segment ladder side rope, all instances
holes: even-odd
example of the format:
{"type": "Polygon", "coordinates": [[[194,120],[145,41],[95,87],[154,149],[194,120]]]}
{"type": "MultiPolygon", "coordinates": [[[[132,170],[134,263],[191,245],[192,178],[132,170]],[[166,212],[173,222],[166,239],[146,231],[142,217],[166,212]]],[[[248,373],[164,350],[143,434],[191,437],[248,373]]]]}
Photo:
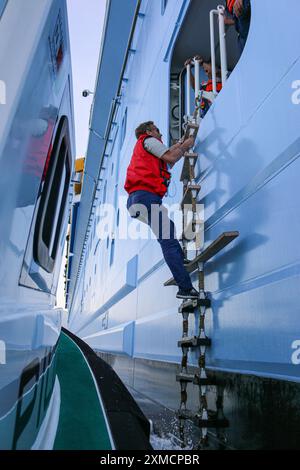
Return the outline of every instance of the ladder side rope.
{"type": "MultiPolygon", "coordinates": [[[[210,307],[210,300],[205,290],[204,277],[204,261],[200,260],[197,264],[199,295],[199,299],[193,300],[184,300],[178,309],[182,316],[182,337],[178,344],[182,351],[182,355],[180,373],[176,375],[176,379],[180,384],[180,404],[177,414],[179,421],[179,432],[182,445],[185,446],[185,426],[186,420],[192,420],[201,430],[201,437],[197,448],[202,449],[208,446],[208,428],[214,428],[218,429],[229,427],[229,422],[224,418],[223,409],[223,399],[217,388],[216,401],[216,413],[208,409],[207,391],[209,386],[216,385],[212,379],[207,376],[206,363],[206,352],[212,341],[206,336],[205,327],[206,310],[210,307]],[[187,390],[189,382],[199,387],[199,407],[195,415],[187,409],[188,394],[187,390]],[[190,349],[198,349],[198,372],[194,374],[188,374],[188,357],[190,349]],[[198,321],[198,336],[189,337],[189,314],[194,314],[195,329],[198,321]]],[[[184,155],[185,172],[183,170],[183,197],[181,206],[183,226],[182,245],[184,255],[187,259],[188,244],[191,240],[185,236],[185,221],[186,217],[185,196],[189,190],[192,204],[187,206],[192,212],[192,226],[193,234],[197,233],[196,227],[198,222],[197,205],[197,197],[200,187],[195,184],[195,167],[198,156],[191,150],[184,155]],[[185,170],[188,164],[188,171],[185,170]]],[[[184,128],[186,138],[198,133],[200,119],[199,112],[204,91],[198,90],[195,94],[195,110],[192,116],[186,116],[184,128]]],[[[238,236],[238,232],[228,232],[219,237],[212,245],[217,243],[219,247],[213,252],[212,256],[227,245],[233,239],[238,236]],[[225,241],[228,235],[229,240],[225,241]]],[[[203,252],[196,242],[196,259],[203,252]]]]}

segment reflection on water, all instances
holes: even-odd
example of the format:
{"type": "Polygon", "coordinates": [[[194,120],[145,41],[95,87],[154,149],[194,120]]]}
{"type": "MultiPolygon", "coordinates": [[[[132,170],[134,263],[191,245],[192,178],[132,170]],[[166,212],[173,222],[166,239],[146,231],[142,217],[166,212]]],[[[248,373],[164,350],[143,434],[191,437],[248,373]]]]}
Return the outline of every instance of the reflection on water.
{"type": "Polygon", "coordinates": [[[185,444],[183,447],[179,435],[178,421],[173,410],[169,409],[156,402],[151,400],[127,385],[129,391],[145,415],[149,420],[151,424],[151,429],[150,442],[154,450],[187,450],[185,451],[196,449],[200,438],[200,430],[193,425],[191,421],[186,421],[185,430],[185,444]]]}

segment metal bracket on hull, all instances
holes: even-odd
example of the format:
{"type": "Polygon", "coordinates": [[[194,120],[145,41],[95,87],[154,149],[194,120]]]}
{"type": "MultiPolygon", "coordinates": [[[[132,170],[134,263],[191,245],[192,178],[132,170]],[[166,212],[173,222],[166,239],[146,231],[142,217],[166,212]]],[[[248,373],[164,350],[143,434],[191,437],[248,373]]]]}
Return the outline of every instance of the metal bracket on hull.
{"type": "MultiPolygon", "coordinates": [[[[203,251],[187,264],[186,265],[186,270],[190,273],[195,272],[198,268],[198,263],[203,263],[208,261],[220,251],[223,249],[230,243],[239,236],[239,232],[235,231],[231,232],[225,232],[222,234],[203,251]]],[[[166,286],[176,285],[176,282],[174,278],[172,278],[167,281],[163,284],[166,286]]]]}

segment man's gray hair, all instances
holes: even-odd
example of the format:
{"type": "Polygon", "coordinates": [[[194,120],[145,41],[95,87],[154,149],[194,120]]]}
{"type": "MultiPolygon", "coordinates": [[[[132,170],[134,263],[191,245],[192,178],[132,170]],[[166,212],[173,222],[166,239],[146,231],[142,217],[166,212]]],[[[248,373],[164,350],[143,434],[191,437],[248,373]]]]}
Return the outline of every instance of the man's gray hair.
{"type": "Polygon", "coordinates": [[[153,121],[146,121],[148,122],[141,123],[135,130],[135,134],[137,139],[139,139],[140,136],[144,134],[148,131],[151,131],[151,126],[155,125],[153,121]]]}

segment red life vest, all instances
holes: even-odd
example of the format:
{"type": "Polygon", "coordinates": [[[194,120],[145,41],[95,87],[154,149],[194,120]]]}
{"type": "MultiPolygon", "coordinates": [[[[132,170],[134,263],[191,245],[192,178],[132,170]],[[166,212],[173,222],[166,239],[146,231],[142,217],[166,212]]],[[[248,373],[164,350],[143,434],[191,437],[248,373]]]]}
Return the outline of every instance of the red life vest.
{"type": "Polygon", "coordinates": [[[226,4],[227,2],[227,6],[228,10],[232,15],[233,11],[234,4],[236,0],[227,0],[226,4]]]}
{"type": "MultiPolygon", "coordinates": [[[[204,91],[211,92],[213,91],[213,83],[212,79],[210,79],[206,82],[203,82],[201,86],[201,87],[204,91]]],[[[217,92],[220,92],[222,88],[222,83],[221,81],[217,81],[216,84],[217,88],[217,92]]]]}
{"type": "Polygon", "coordinates": [[[147,138],[152,137],[147,134],[143,134],[139,138],[135,146],[131,160],[127,170],[127,174],[124,188],[129,194],[138,190],[142,190],[151,192],[163,197],[167,191],[171,176],[166,163],[160,158],[153,155],[145,149],[144,142],[147,138]]]}
{"type": "MultiPolygon", "coordinates": [[[[213,84],[212,79],[210,79],[207,81],[202,83],[201,85],[201,89],[208,92],[212,92],[213,90],[213,84]]],[[[203,98],[200,105],[202,110],[205,114],[207,112],[211,104],[211,102],[205,98],[203,98]]],[[[221,91],[222,87],[222,83],[219,81],[217,81],[216,84],[218,93],[221,91]]]]}

